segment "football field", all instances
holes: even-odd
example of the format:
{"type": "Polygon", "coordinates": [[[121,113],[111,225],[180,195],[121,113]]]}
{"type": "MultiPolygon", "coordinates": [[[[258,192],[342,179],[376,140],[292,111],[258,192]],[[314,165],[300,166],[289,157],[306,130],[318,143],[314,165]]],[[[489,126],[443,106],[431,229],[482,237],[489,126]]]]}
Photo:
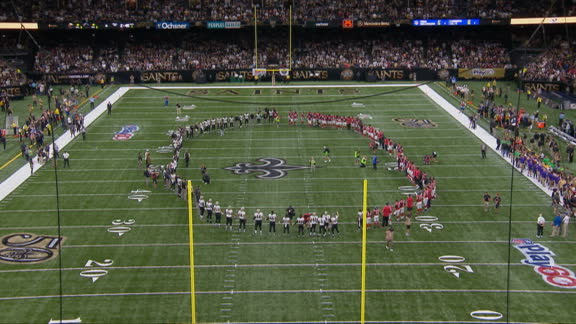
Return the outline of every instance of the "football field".
{"type": "Polygon", "coordinates": [[[246,232],[239,232],[236,218],[232,231],[201,218],[194,207],[194,269],[197,323],[328,323],[359,322],[361,317],[362,269],[362,232],[357,229],[357,211],[362,208],[364,178],[368,183],[368,209],[405,198],[413,185],[403,173],[393,168],[394,156],[378,149],[379,169],[358,167],[353,154],[357,150],[371,158],[368,138],[350,130],[288,123],[288,111],[363,117],[364,122],[382,130],[385,136],[402,145],[408,158],[437,182],[437,196],[430,209],[415,217],[409,237],[403,222],[393,222],[395,232],[393,252],[385,248],[385,228],[372,227],[367,230],[365,320],[374,323],[575,323],[572,307],[576,296],[574,237],[549,237],[552,228],[546,225],[544,238],[536,238],[536,217],[542,212],[549,224],[554,216],[549,197],[491,149],[484,160],[480,154],[481,141],[416,86],[406,84],[356,85],[293,84],[289,87],[178,87],[130,89],[116,101],[111,115],[103,114],[89,126],[86,139],[76,138],[62,150],[70,152],[70,168],[44,166],[0,203],[0,287],[1,323],[190,323],[192,316],[187,202],[159,181],[157,186],[147,182],[136,156],[149,150],[153,165],[165,165],[172,160],[170,133],[181,127],[214,118],[251,114],[267,108],[279,111],[279,123],[253,119],[247,124],[184,139],[177,174],[198,186],[204,197],[235,211],[244,206],[248,217],[246,232]],[[294,206],[297,215],[311,212],[339,214],[339,233],[332,235],[300,235],[293,224],[288,235],[277,222],[276,233],[271,233],[265,220],[262,233],[255,234],[253,216],[257,209],[283,217],[288,206],[294,206]],[[482,197],[485,192],[502,195],[502,207],[484,212],[482,197]],[[212,183],[202,184],[200,168],[205,164],[212,183]],[[429,165],[424,165],[423,157],[436,151],[439,157],[429,165]],[[323,162],[323,146],[330,148],[331,162],[323,162]],[[188,150],[191,155],[189,168],[185,166],[183,155],[188,150]],[[185,107],[177,119],[177,103],[185,107]],[[309,169],[312,156],[318,167],[309,169]]]}

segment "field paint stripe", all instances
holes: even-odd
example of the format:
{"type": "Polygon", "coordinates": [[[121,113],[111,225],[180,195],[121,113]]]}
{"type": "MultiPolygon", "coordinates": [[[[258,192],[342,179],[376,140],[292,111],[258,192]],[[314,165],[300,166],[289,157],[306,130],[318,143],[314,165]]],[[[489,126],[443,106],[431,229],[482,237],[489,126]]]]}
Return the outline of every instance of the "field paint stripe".
{"type": "MultiPolygon", "coordinates": [[[[156,208],[113,208],[91,209],[60,209],[60,212],[79,212],[96,211],[100,212],[105,211],[132,211],[139,210],[137,211],[148,210],[186,210],[186,207],[158,207],[156,208]]],[[[0,213],[8,214],[19,213],[56,212],[56,209],[25,209],[23,210],[1,210],[0,213]]],[[[450,205],[438,204],[434,204],[433,208],[453,208],[472,207],[476,208],[484,206],[482,204],[450,205]]],[[[339,205],[318,205],[313,207],[316,209],[333,208],[351,208],[358,209],[357,205],[353,206],[339,205]]],[[[549,207],[550,203],[542,203],[540,204],[514,204],[513,207],[549,207]]],[[[263,209],[276,209],[283,208],[286,206],[261,206],[249,208],[254,209],[258,208],[263,209]]],[[[307,209],[307,206],[293,206],[297,208],[307,209]]],[[[501,207],[508,207],[510,204],[502,204],[501,207]]]]}
{"type": "MultiPolygon", "coordinates": [[[[259,268],[288,268],[311,267],[321,266],[328,267],[360,267],[361,263],[321,263],[317,264],[237,264],[233,265],[227,264],[195,265],[195,268],[200,269],[204,269],[231,268],[229,270],[234,270],[240,268],[246,269],[259,268]]],[[[161,265],[159,266],[138,266],[106,267],[106,269],[125,270],[137,270],[160,269],[188,269],[190,265],[161,265]]],[[[0,273],[20,273],[37,272],[66,271],[76,271],[85,270],[85,268],[66,268],[26,269],[0,270],[0,273]]],[[[425,267],[432,266],[434,267],[446,265],[446,263],[367,263],[367,266],[374,267],[415,266],[425,267]]],[[[508,266],[508,263],[466,263],[467,265],[480,266],[508,266]]],[[[525,266],[523,263],[511,263],[510,266],[525,266]]],[[[572,267],[576,266],[576,264],[560,264],[563,266],[572,267]]]]}
{"type": "MultiPolygon", "coordinates": [[[[243,156],[213,156],[209,157],[203,156],[199,157],[198,156],[194,157],[191,157],[191,160],[220,160],[239,159],[243,159],[247,157],[243,156]]],[[[132,161],[135,159],[132,157],[124,157],[120,158],[111,158],[107,159],[99,158],[78,158],[74,161],[132,161]]],[[[479,155],[477,153],[473,154],[463,153],[465,154],[442,154],[442,157],[448,157],[446,156],[455,157],[460,157],[458,156],[467,157],[472,156],[476,157],[479,155]]],[[[351,157],[348,155],[331,155],[332,158],[344,158],[348,159],[351,157]]],[[[283,155],[283,158],[287,159],[294,158],[302,158],[301,156],[291,155],[283,155]]],[[[154,160],[170,160],[171,162],[171,157],[159,157],[154,160]]],[[[423,157],[424,155],[411,154],[412,157],[423,157]]],[[[497,158],[494,156],[489,156],[486,158],[497,158]]],[[[101,153],[101,150],[97,151],[101,153]]]]}
{"type": "MultiPolygon", "coordinates": [[[[198,150],[207,151],[229,151],[235,149],[239,150],[243,150],[247,147],[236,147],[195,147],[187,148],[187,150],[194,151],[198,150]]],[[[121,152],[130,151],[142,151],[146,148],[120,148],[114,149],[109,148],[97,150],[100,152],[105,151],[117,151],[121,152]]],[[[272,150],[276,150],[279,148],[297,148],[297,146],[279,146],[275,145],[270,147],[259,147],[255,149],[259,151],[272,150]]],[[[458,147],[471,148],[471,144],[449,144],[447,145],[435,145],[435,147],[449,148],[458,147]]],[[[335,146],[331,146],[331,148],[352,150],[356,145],[352,145],[335,146]]],[[[405,150],[409,150],[413,147],[419,147],[430,148],[430,145],[408,145],[405,150]]],[[[313,150],[318,148],[317,146],[304,146],[303,149],[313,150]]],[[[94,153],[94,149],[75,149],[75,151],[85,151],[94,153]]],[[[30,170],[28,166],[28,174],[30,170]]]]}
{"type": "MultiPolygon", "coordinates": [[[[153,132],[148,132],[145,134],[157,134],[166,135],[166,127],[175,127],[174,123],[165,124],[156,123],[147,127],[147,129],[160,129],[163,131],[153,132]]],[[[266,128],[260,128],[256,127],[258,128],[254,128],[254,133],[287,133],[291,134],[294,131],[288,131],[280,129],[279,128],[277,132],[275,128],[270,127],[266,128]]],[[[91,128],[102,128],[107,130],[111,130],[109,133],[96,133],[102,135],[110,135],[115,131],[111,131],[115,128],[112,126],[107,126],[95,125],[91,128]]],[[[406,133],[406,128],[380,128],[380,130],[387,132],[399,132],[406,133]]],[[[442,131],[453,131],[466,132],[466,129],[457,127],[455,128],[441,128],[442,131]]],[[[409,132],[417,132],[422,131],[422,132],[434,130],[429,128],[411,128],[409,132]]],[[[301,128],[302,132],[316,133],[317,129],[311,128],[301,128]]],[[[200,135],[200,137],[206,136],[208,135],[200,135]]]]}
{"type": "MultiPolygon", "coordinates": [[[[508,221],[442,221],[443,224],[508,224],[508,221]]],[[[13,227],[0,227],[0,230],[23,230],[46,229],[58,229],[58,226],[15,226],[13,227]]],[[[150,227],[154,228],[159,227],[182,227],[189,226],[186,224],[134,224],[130,227],[144,227],[142,228],[150,227]]],[[[74,225],[70,226],[62,226],[59,228],[72,229],[80,229],[103,228],[108,228],[112,225],[74,225]]],[[[529,220],[525,221],[512,221],[512,223],[519,224],[533,224],[533,220],[529,220]]],[[[209,227],[211,224],[198,224],[194,226],[209,227]]],[[[356,222],[340,222],[340,224],[356,224],[356,222]]],[[[427,222],[416,221],[412,223],[429,223],[427,222]]],[[[239,248],[237,247],[231,247],[234,248],[239,248]]],[[[249,225],[250,223],[246,223],[249,225]]]]}
{"type": "MultiPolygon", "coordinates": [[[[130,211],[155,210],[187,210],[187,207],[158,207],[144,208],[140,208],[134,207],[136,208],[103,208],[97,209],[99,208],[83,209],[60,209],[60,212],[71,212],[92,211],[130,211]]],[[[21,210],[4,210],[0,211],[0,213],[16,213],[39,212],[56,212],[56,209],[45,209],[41,210],[35,209],[37,210],[23,209],[25,210],[19,209],[21,210]]]]}
{"type": "MultiPolygon", "coordinates": [[[[291,99],[294,97],[339,97],[358,96],[358,94],[308,94],[310,95],[302,94],[293,94],[285,95],[280,94],[276,95],[257,95],[258,98],[282,98],[291,99]]],[[[158,99],[160,102],[164,100],[164,97],[156,96],[128,96],[123,98],[123,101],[134,99],[158,99]]],[[[411,94],[391,93],[385,97],[409,97],[406,99],[414,98],[415,94],[411,94]]],[[[183,95],[181,96],[176,96],[172,97],[180,99],[180,101],[184,102],[186,101],[181,99],[188,99],[192,102],[197,102],[197,99],[183,95]]],[[[234,95],[234,98],[254,98],[256,95],[251,95],[247,96],[243,95],[234,95]]],[[[217,94],[205,94],[201,96],[206,96],[218,98],[221,97],[217,94]]],[[[405,98],[398,98],[397,100],[405,101],[405,98]]],[[[362,84],[357,87],[362,88],[363,86],[362,84]]],[[[142,101],[143,102],[150,102],[150,100],[142,101]]],[[[373,100],[378,98],[369,98],[373,100]]],[[[306,85],[301,88],[305,89],[306,85]]]]}
{"type": "Polygon", "coordinates": [[[202,89],[304,89],[309,88],[313,89],[350,88],[373,88],[406,87],[413,87],[420,86],[420,83],[391,83],[389,84],[366,84],[356,85],[352,84],[334,85],[301,85],[297,86],[291,85],[259,85],[255,86],[251,85],[218,86],[159,86],[149,87],[135,86],[123,87],[119,89],[135,90],[164,89],[172,89],[174,90],[179,89],[183,90],[202,89]]]}
{"type": "MultiPolygon", "coordinates": [[[[242,245],[253,245],[257,246],[262,245],[293,245],[326,244],[333,245],[334,244],[361,244],[361,241],[336,241],[316,242],[314,243],[310,241],[300,242],[294,242],[290,241],[286,242],[277,242],[246,242],[242,243],[238,242],[228,243],[224,242],[202,243],[195,243],[194,246],[219,246],[242,245]]],[[[103,244],[81,245],[63,245],[63,248],[95,248],[118,247],[157,247],[161,246],[165,247],[172,246],[183,246],[189,243],[135,243],[133,244],[103,244]]],[[[397,241],[396,244],[407,244],[446,243],[450,244],[457,243],[464,243],[466,244],[471,243],[478,244],[476,243],[499,244],[508,244],[508,241],[397,241]]],[[[539,241],[540,243],[565,244],[576,244],[576,241],[539,241]]],[[[382,244],[386,241],[368,241],[369,244],[382,244]]]]}
{"type": "Polygon", "coordinates": [[[4,164],[1,167],[0,165],[0,170],[4,169],[6,167],[12,163],[14,161],[22,156],[22,153],[19,153],[16,155],[4,164]]]}
{"type": "MultiPolygon", "coordinates": [[[[124,193],[102,193],[98,194],[90,193],[79,193],[77,194],[59,194],[60,197],[85,197],[86,195],[95,196],[110,196],[127,197],[128,194],[124,193]]],[[[486,192],[491,191],[500,192],[509,192],[509,189],[448,189],[442,188],[442,193],[449,192],[486,192]]],[[[361,193],[363,190],[344,190],[322,191],[311,190],[306,192],[318,194],[347,193],[361,193]]],[[[20,197],[24,198],[35,197],[55,197],[55,194],[32,194],[28,195],[24,194],[14,194],[7,198],[6,201],[10,199],[10,197],[20,197]]],[[[387,189],[385,190],[371,190],[371,193],[398,193],[399,189],[387,189]]],[[[513,192],[532,192],[541,193],[541,190],[527,189],[517,189],[513,192]]],[[[280,194],[294,194],[301,193],[301,191],[284,191],[281,190],[273,192],[280,194]]],[[[164,193],[147,193],[147,195],[153,195],[155,196],[160,195],[171,196],[175,194],[172,192],[166,192],[164,193]]],[[[270,191],[251,191],[250,194],[258,195],[270,193],[270,191]]],[[[237,192],[232,192],[220,191],[216,194],[237,194],[237,192]]]]}
{"type": "MultiPolygon", "coordinates": [[[[487,321],[438,321],[432,320],[418,321],[402,320],[400,321],[365,321],[365,323],[376,324],[399,324],[403,323],[424,324],[470,324],[487,323],[487,321]]],[[[244,322],[233,322],[236,324],[297,324],[316,323],[320,324],[337,323],[359,323],[359,321],[344,321],[340,320],[336,321],[328,320],[324,320],[322,321],[284,321],[282,322],[278,321],[256,322],[258,321],[244,322]]],[[[516,322],[504,321],[489,321],[489,323],[499,323],[516,324],[516,322]]],[[[209,322],[212,324],[231,324],[228,322],[209,322]]],[[[547,323],[529,322],[532,324],[549,324],[547,323]]],[[[518,323],[519,324],[526,324],[526,322],[518,323]]],[[[219,316],[222,317],[228,317],[226,316],[219,316]]]]}
{"type": "MultiPolygon", "coordinates": [[[[366,292],[375,293],[383,293],[385,292],[392,293],[396,292],[401,293],[421,293],[425,292],[432,293],[500,293],[543,294],[560,294],[575,295],[576,291],[534,290],[516,290],[494,289],[367,289],[366,292]]],[[[177,291],[175,292],[144,292],[122,293],[79,294],[48,295],[26,296],[0,297],[0,301],[17,300],[62,298],[97,297],[112,297],[135,296],[151,296],[174,295],[189,295],[190,291],[177,291]]],[[[282,294],[291,293],[295,294],[314,293],[321,293],[321,290],[250,290],[244,291],[235,289],[234,294],[282,294]]],[[[360,289],[335,289],[331,290],[323,290],[323,292],[335,293],[359,293],[360,289]]],[[[229,290],[224,291],[197,291],[196,295],[225,294],[230,294],[229,290]]]]}
{"type": "MultiPolygon", "coordinates": [[[[450,139],[454,140],[454,136],[448,136],[444,137],[438,136],[431,137],[413,136],[404,136],[402,137],[395,137],[395,139],[403,139],[407,140],[412,139],[416,140],[423,139],[431,140],[450,139]]],[[[261,142],[273,142],[275,143],[284,141],[291,142],[295,140],[292,138],[282,138],[278,139],[264,138],[257,138],[252,141],[261,142]]],[[[138,142],[159,142],[166,143],[168,140],[146,139],[131,139],[130,141],[131,143],[138,142]]],[[[312,138],[303,138],[302,141],[310,141],[315,142],[321,140],[334,140],[334,137],[326,138],[321,138],[316,137],[312,138]]],[[[238,142],[245,143],[247,139],[240,137],[226,139],[225,143],[234,142],[238,142]]],[[[207,139],[203,138],[199,141],[206,142],[213,142],[220,143],[219,146],[223,142],[222,138],[214,139],[207,139]]],[[[111,143],[111,140],[87,140],[82,143],[111,143]]],[[[347,141],[352,141],[356,143],[358,142],[359,138],[338,138],[338,142],[347,141]]],[[[229,133],[234,129],[227,129],[229,133]]],[[[461,140],[465,140],[470,141],[466,137],[461,140]]],[[[82,159],[74,159],[77,160],[84,160],[82,159]]],[[[448,156],[443,154],[442,156],[448,156]]],[[[349,158],[351,156],[345,156],[349,158]]],[[[274,146],[277,147],[282,147],[280,146],[274,146]]],[[[98,150],[99,152],[102,150],[98,150]]]]}
{"type": "MultiPolygon", "coordinates": [[[[435,179],[489,179],[494,178],[501,179],[503,176],[436,176],[435,179]]],[[[134,183],[143,184],[143,180],[90,180],[90,183],[104,183],[108,185],[116,183],[134,183]]],[[[355,180],[353,181],[363,180],[363,177],[352,177],[348,178],[344,177],[339,178],[337,177],[330,177],[328,178],[315,178],[315,180],[334,180],[338,181],[349,180],[355,180]]],[[[393,176],[391,177],[372,177],[369,179],[378,180],[386,180],[405,179],[407,177],[393,176]]],[[[305,178],[299,178],[291,177],[289,178],[285,178],[274,180],[277,181],[296,181],[301,182],[305,180],[305,178]]],[[[82,183],[82,184],[86,183],[86,180],[79,181],[59,181],[59,184],[65,184],[69,183],[73,184],[82,183]]],[[[30,181],[31,184],[53,184],[53,181],[30,181]]],[[[261,182],[261,179],[254,178],[250,178],[246,177],[245,180],[248,181],[257,181],[261,182]]],[[[219,179],[218,182],[227,181],[238,181],[238,179],[219,179]]],[[[523,179],[527,181],[527,179],[521,178],[523,179]]]]}
{"type": "MultiPolygon", "coordinates": [[[[432,168],[489,168],[509,168],[509,166],[500,163],[496,164],[492,164],[476,165],[471,164],[457,165],[423,165],[422,167],[423,169],[432,168]]],[[[58,172],[95,172],[118,171],[138,171],[142,169],[139,168],[111,168],[103,169],[105,168],[95,169],[94,168],[88,169],[78,168],[80,169],[63,169],[58,172]]],[[[343,169],[359,169],[359,166],[347,166],[341,165],[339,166],[332,164],[329,165],[323,164],[327,166],[326,169],[334,170],[343,169]]],[[[49,172],[54,170],[46,169],[42,169],[42,172],[49,172]]],[[[325,169],[321,166],[318,166],[319,169],[325,169]]],[[[213,170],[217,170],[216,168],[213,170]]]]}

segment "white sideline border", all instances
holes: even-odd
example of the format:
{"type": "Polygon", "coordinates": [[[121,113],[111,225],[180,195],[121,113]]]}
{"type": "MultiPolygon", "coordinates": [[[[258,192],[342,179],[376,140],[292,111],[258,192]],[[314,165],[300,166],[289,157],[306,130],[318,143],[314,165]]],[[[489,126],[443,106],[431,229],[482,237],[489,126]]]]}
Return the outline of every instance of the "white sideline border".
{"type": "MultiPolygon", "coordinates": [[[[0,202],[11,193],[19,186],[31,176],[31,173],[29,164],[25,164],[4,181],[0,185],[0,202]]],[[[85,115],[84,125],[87,127],[92,124],[95,120],[106,112],[107,108],[107,103],[109,102],[113,104],[121,98],[130,88],[122,87],[117,90],[91,111],[85,115]]],[[[67,146],[74,139],[81,135],[77,132],[73,138],[69,130],[65,132],[55,140],[56,144],[59,148],[60,152],[64,152],[63,148],[67,146]]],[[[33,173],[36,173],[44,164],[38,163],[37,156],[33,156],[33,173]]],[[[51,158],[53,153],[50,149],[50,156],[51,158]]]]}
{"type": "MultiPolygon", "coordinates": [[[[478,126],[475,130],[468,127],[470,121],[469,117],[427,85],[420,85],[418,88],[429,98],[440,107],[453,117],[453,118],[477,137],[490,148],[499,156],[509,164],[513,166],[513,161],[509,158],[504,157],[500,152],[496,150],[496,138],[493,136],[483,128],[478,126]]],[[[540,189],[550,197],[553,191],[544,186],[535,179],[521,172],[519,168],[514,166],[515,169],[523,176],[529,180],[540,189]]],[[[478,148],[478,153],[480,157],[480,148],[478,148]]]]}

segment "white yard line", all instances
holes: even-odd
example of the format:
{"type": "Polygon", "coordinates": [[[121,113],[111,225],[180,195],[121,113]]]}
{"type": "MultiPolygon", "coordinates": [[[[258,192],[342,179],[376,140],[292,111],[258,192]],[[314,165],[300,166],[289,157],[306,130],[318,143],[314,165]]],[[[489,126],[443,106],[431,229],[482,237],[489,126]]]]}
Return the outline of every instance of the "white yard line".
{"type": "MultiPolygon", "coordinates": [[[[414,293],[418,294],[425,293],[453,293],[457,294],[468,293],[487,293],[491,294],[496,293],[543,294],[558,294],[575,295],[576,291],[534,290],[516,290],[494,289],[365,289],[369,293],[414,293]]],[[[26,296],[0,297],[0,301],[38,299],[67,298],[98,297],[144,296],[179,295],[189,295],[190,291],[174,291],[172,292],[144,292],[122,293],[79,294],[48,295],[26,296]]],[[[351,293],[356,294],[360,292],[360,289],[334,289],[325,291],[315,290],[234,290],[234,294],[317,294],[328,293],[332,294],[347,293],[351,293]]],[[[230,291],[196,291],[196,295],[225,294],[230,294],[230,291]]]]}
{"type": "MultiPolygon", "coordinates": [[[[503,176],[435,176],[436,179],[496,179],[501,179],[503,176]]],[[[342,181],[349,180],[362,181],[365,177],[340,177],[342,178],[334,177],[315,177],[315,180],[332,181],[342,181]]],[[[108,184],[121,183],[144,183],[144,180],[90,180],[91,183],[104,183],[108,184]]],[[[398,176],[393,176],[389,177],[371,177],[370,180],[379,180],[402,179],[406,179],[406,177],[398,176]]],[[[285,178],[274,180],[277,181],[296,181],[301,182],[306,178],[289,177],[291,178],[285,178]]],[[[84,183],[87,181],[81,180],[75,181],[59,181],[59,184],[65,184],[84,183]]],[[[37,184],[50,184],[54,181],[45,181],[31,180],[30,183],[37,184]]],[[[263,181],[262,179],[252,178],[246,178],[246,181],[263,181]]],[[[237,181],[237,179],[218,179],[219,182],[224,181],[237,181]]],[[[520,178],[523,180],[528,181],[528,179],[520,178]]]]}
{"type": "MultiPolygon", "coordinates": [[[[361,241],[305,241],[295,242],[291,241],[261,242],[244,242],[240,243],[240,238],[233,238],[233,242],[194,243],[195,246],[258,246],[281,245],[311,245],[316,244],[321,245],[325,244],[344,245],[356,245],[361,244],[361,241]]],[[[100,244],[78,245],[63,245],[63,248],[109,248],[122,247],[126,248],[131,247],[135,247],[139,248],[146,247],[160,247],[183,246],[188,246],[189,243],[129,243],[125,244],[100,244]]],[[[429,244],[433,243],[438,244],[508,244],[508,241],[481,241],[477,240],[475,241],[399,241],[395,244],[429,244]]],[[[576,241],[538,241],[539,243],[554,244],[576,244],[576,241]]],[[[381,244],[386,243],[383,241],[367,241],[368,244],[381,244]]],[[[246,224],[250,226],[254,224],[246,224]]]]}
{"type": "MultiPolygon", "coordinates": [[[[58,229],[58,226],[14,226],[10,227],[0,227],[0,231],[19,230],[28,230],[51,229],[58,229]]],[[[443,224],[508,224],[510,221],[442,221],[443,224]]],[[[141,227],[145,228],[148,227],[152,228],[161,227],[187,227],[189,224],[132,224],[131,227],[141,227]]],[[[64,225],[59,228],[66,229],[82,229],[105,228],[109,228],[111,225],[72,225],[68,226],[64,225]]],[[[532,224],[534,220],[516,220],[511,223],[520,224],[532,224]]],[[[356,224],[355,222],[340,222],[340,224],[349,225],[356,224]]],[[[209,226],[209,224],[194,224],[200,227],[209,226]]],[[[420,222],[416,221],[412,223],[427,223],[425,222],[420,222]]]]}
{"type": "MultiPolygon", "coordinates": [[[[78,193],[74,194],[59,194],[60,197],[85,197],[86,195],[95,196],[112,196],[125,197],[128,195],[124,193],[78,193]]],[[[443,193],[448,192],[456,192],[460,193],[465,192],[510,191],[509,188],[505,189],[445,189],[443,185],[442,191],[443,193]]],[[[319,190],[321,191],[311,190],[306,193],[322,194],[345,193],[362,193],[362,190],[337,190],[329,191],[319,190]]],[[[55,197],[55,194],[13,194],[12,197],[26,198],[35,197],[55,197]]],[[[371,190],[370,193],[397,193],[402,191],[391,189],[389,190],[371,190]]],[[[296,194],[303,193],[300,191],[285,191],[279,190],[273,194],[296,194]]],[[[541,192],[540,190],[528,189],[517,189],[513,192],[541,192]]],[[[259,195],[271,193],[268,191],[251,191],[250,194],[259,195]]],[[[148,195],[174,195],[174,193],[162,192],[155,193],[148,193],[148,195]]],[[[238,193],[235,191],[231,192],[219,191],[218,194],[232,195],[238,193]]]]}
{"type": "MultiPolygon", "coordinates": [[[[96,211],[101,212],[128,211],[134,211],[135,208],[119,208],[73,209],[60,208],[59,212],[75,212],[79,213],[96,211]]],[[[44,212],[56,212],[56,209],[20,209],[16,210],[0,210],[0,214],[44,212]]],[[[483,206],[482,204],[470,204],[452,205],[434,204],[433,207],[438,208],[477,208],[483,206]]],[[[318,205],[313,207],[316,209],[337,208],[350,208],[359,209],[358,205],[318,205]]],[[[149,210],[187,210],[187,207],[157,207],[153,208],[137,208],[138,211],[149,210]]],[[[545,203],[538,204],[514,204],[514,207],[549,207],[549,204],[545,203]]],[[[285,206],[270,206],[262,205],[264,206],[251,207],[253,208],[246,207],[246,209],[254,209],[258,208],[263,209],[279,209],[287,207],[285,206]]],[[[299,209],[305,209],[305,206],[296,206],[295,204],[294,208],[299,209]]],[[[510,204],[502,204],[501,207],[508,207],[510,204]]],[[[231,206],[234,208],[239,208],[239,206],[231,206]]]]}
{"type": "Polygon", "coordinates": [[[298,86],[292,85],[274,85],[276,86],[268,85],[245,85],[223,86],[161,86],[145,87],[137,86],[125,87],[132,90],[163,89],[185,89],[183,90],[192,89],[299,89],[310,88],[314,89],[343,88],[379,88],[402,87],[415,87],[420,84],[414,83],[401,83],[395,84],[392,83],[388,84],[366,84],[350,85],[342,84],[314,85],[302,85],[298,86]]]}
{"type": "MultiPolygon", "coordinates": [[[[275,95],[234,95],[233,98],[252,98],[256,97],[263,98],[292,98],[296,95],[293,92],[288,95],[281,95],[283,94],[275,95]]],[[[352,97],[357,96],[362,94],[313,94],[309,95],[303,94],[298,94],[297,97],[313,97],[317,98],[322,97],[352,97]]],[[[150,99],[157,99],[160,101],[164,101],[164,96],[128,96],[123,98],[123,100],[142,99],[149,99],[142,102],[150,102],[149,98],[150,99]]],[[[414,94],[391,93],[385,97],[408,97],[406,98],[399,98],[394,100],[400,100],[404,101],[414,99],[414,94]]],[[[190,96],[183,95],[181,96],[174,96],[173,98],[187,99],[196,101],[199,99],[193,98],[188,97],[190,96]]],[[[205,96],[212,97],[219,94],[214,93],[215,94],[202,94],[194,95],[200,97],[205,96]]],[[[304,89],[309,87],[304,85],[300,88],[304,89]]],[[[362,85],[357,86],[362,89],[363,85],[362,85]]]]}
{"type": "MultiPolygon", "coordinates": [[[[475,165],[471,164],[459,165],[430,165],[422,166],[422,169],[435,168],[509,168],[509,166],[503,165],[499,163],[497,164],[493,164],[475,165]]],[[[138,171],[142,169],[138,168],[115,168],[87,169],[64,169],[57,171],[60,172],[70,173],[79,172],[96,172],[119,171],[138,171]]],[[[358,166],[341,166],[329,165],[324,168],[334,170],[345,169],[358,169],[358,166]]],[[[53,170],[49,169],[42,169],[41,172],[49,172],[53,173],[53,170]]],[[[319,168],[323,168],[321,164],[319,168]]]]}
{"type": "MultiPolygon", "coordinates": [[[[333,268],[344,267],[360,267],[362,263],[322,263],[300,264],[297,263],[293,264],[215,264],[195,265],[195,269],[228,269],[233,272],[227,272],[227,278],[236,277],[236,273],[237,269],[247,269],[247,271],[254,271],[254,269],[277,268],[322,268],[329,267],[333,268]]],[[[161,265],[157,266],[129,266],[117,267],[111,266],[105,268],[111,270],[153,270],[162,269],[166,270],[173,269],[189,269],[190,265],[161,265]]],[[[439,263],[367,263],[367,267],[435,267],[447,265],[446,263],[437,262],[439,263]]],[[[83,267],[74,267],[70,268],[62,268],[24,269],[4,270],[0,270],[1,274],[18,273],[43,272],[68,271],[81,271],[87,269],[83,267]]],[[[467,265],[476,266],[484,266],[507,267],[509,263],[466,263],[467,265]]],[[[510,266],[526,266],[521,263],[511,263],[510,266]]],[[[575,264],[562,264],[562,266],[575,266],[575,264]]]]}

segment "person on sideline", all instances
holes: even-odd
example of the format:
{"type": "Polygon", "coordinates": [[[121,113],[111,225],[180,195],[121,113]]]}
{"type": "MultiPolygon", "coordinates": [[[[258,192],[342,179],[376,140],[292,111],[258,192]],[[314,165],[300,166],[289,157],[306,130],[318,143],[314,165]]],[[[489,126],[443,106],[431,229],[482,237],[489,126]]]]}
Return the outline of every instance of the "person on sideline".
{"type": "Polygon", "coordinates": [[[392,251],[393,251],[392,245],[393,245],[394,234],[394,230],[392,226],[390,226],[386,231],[385,237],[386,241],[386,249],[392,251]]]}
{"type": "Polygon", "coordinates": [[[538,218],[537,219],[537,236],[538,238],[542,238],[543,236],[545,221],[545,220],[542,214],[539,214],[538,218]]]}
{"type": "Polygon", "coordinates": [[[552,224],[553,226],[552,234],[551,235],[552,237],[559,236],[560,233],[560,229],[563,221],[562,216],[558,215],[556,215],[554,219],[552,224]]]}

